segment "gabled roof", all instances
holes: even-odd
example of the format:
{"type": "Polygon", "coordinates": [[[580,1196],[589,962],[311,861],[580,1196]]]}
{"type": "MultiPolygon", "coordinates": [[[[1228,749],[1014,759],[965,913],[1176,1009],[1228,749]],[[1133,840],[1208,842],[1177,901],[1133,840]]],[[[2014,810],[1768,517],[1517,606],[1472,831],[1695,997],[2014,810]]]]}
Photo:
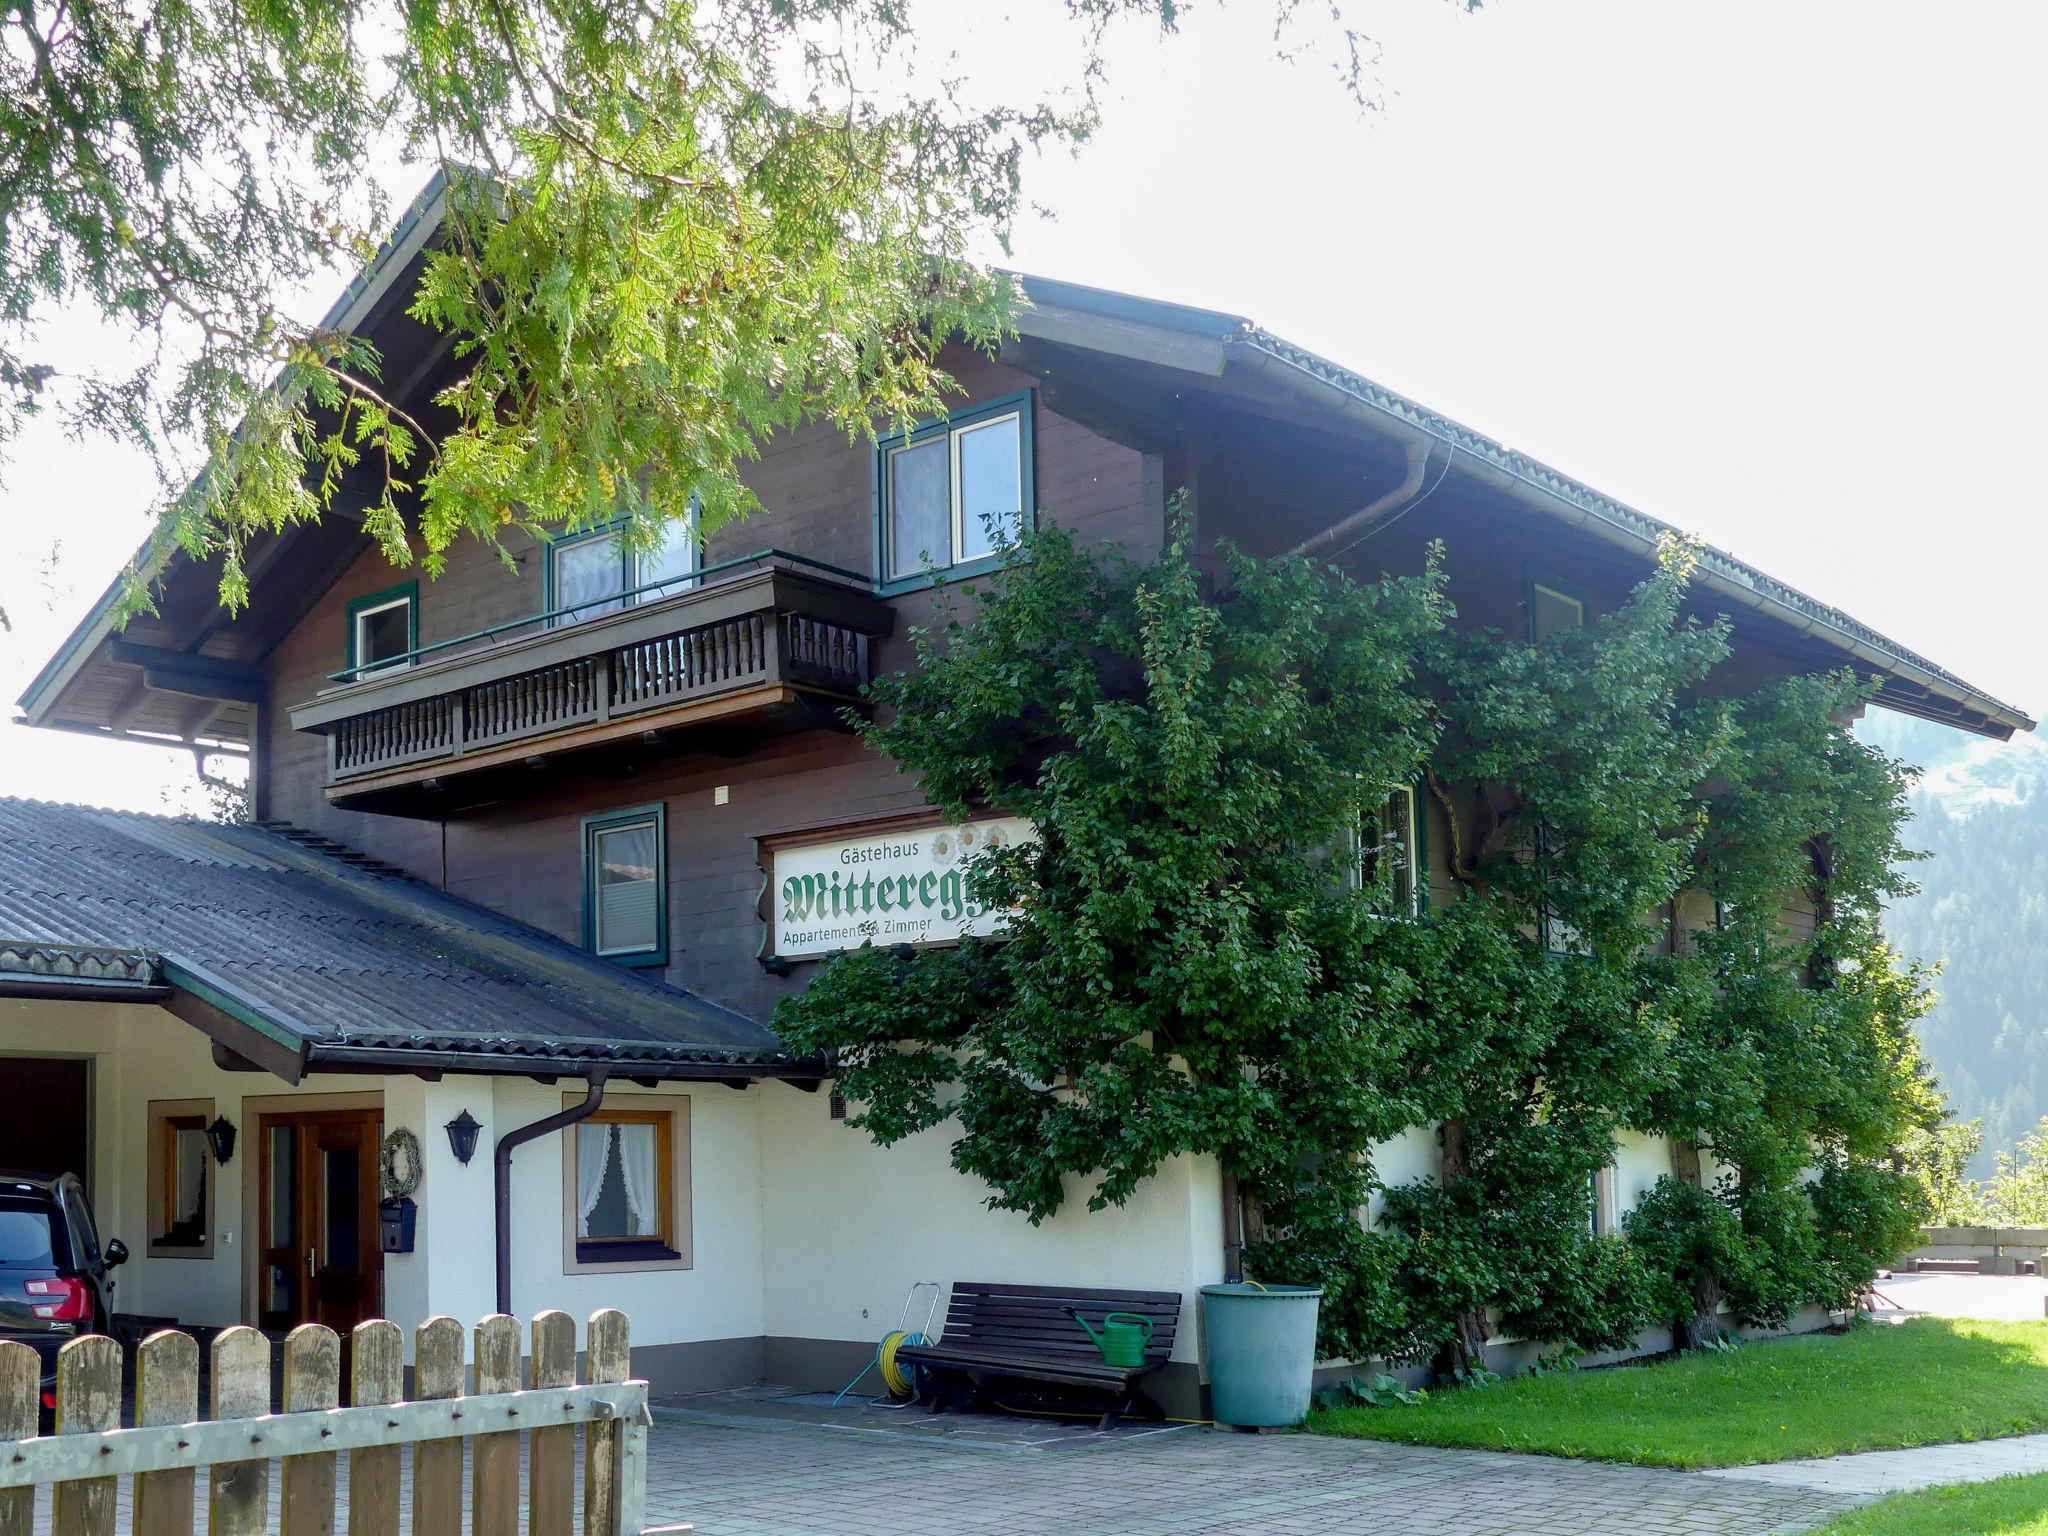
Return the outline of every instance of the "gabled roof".
{"type": "Polygon", "coordinates": [[[347,856],[308,834],[0,797],[0,994],[53,995],[68,987],[110,997],[132,988],[140,1000],[192,999],[250,1033],[230,1047],[274,1071],[362,1068],[578,1074],[598,1064],[623,1077],[809,1076],[759,1023],[365,859],[347,856]]]}
{"type": "MultiPolygon", "coordinates": [[[[1335,414],[1365,419],[1412,438],[1420,437],[1523,501],[1538,515],[1593,530],[1651,556],[1661,539],[1683,531],[1238,316],[1017,273],[1033,306],[1017,320],[1020,332],[1057,344],[1110,353],[1210,380],[1236,372],[1277,398],[1311,398],[1335,414]]],[[[1746,607],[1758,609],[1890,675],[1878,703],[2000,739],[2036,727],[2034,718],[1828,604],[1807,595],[1723,550],[1707,545],[1695,580],[1746,607]]]]}
{"type": "MultiPolygon", "coordinates": [[[[1675,528],[1239,316],[1015,273],[1031,304],[1015,320],[1022,336],[1159,368],[1192,381],[1220,381],[1276,404],[1308,402],[1360,429],[1443,450],[1447,466],[1476,475],[1542,518],[1584,529],[1647,557],[1675,528]]],[[[1884,676],[1879,704],[1998,739],[2035,727],[2035,719],[1841,611],[1779,581],[1725,551],[1707,547],[1696,579],[1702,587],[1778,621],[1884,676]]],[[[437,171],[406,210],[385,245],[330,309],[324,324],[353,332],[390,313],[404,293],[404,281],[445,216],[448,180],[437,171]]],[[[113,648],[121,589],[118,581],[37,675],[19,701],[27,723],[116,734],[162,735],[67,716],[62,696],[87,665],[113,648]]],[[[245,741],[249,726],[232,697],[191,717],[201,724],[171,734],[174,739],[245,741]]],[[[209,580],[209,574],[157,539],[137,553],[138,568],[150,579],[175,568],[181,580],[209,580]]],[[[120,665],[144,665],[131,653],[120,665]]]]}

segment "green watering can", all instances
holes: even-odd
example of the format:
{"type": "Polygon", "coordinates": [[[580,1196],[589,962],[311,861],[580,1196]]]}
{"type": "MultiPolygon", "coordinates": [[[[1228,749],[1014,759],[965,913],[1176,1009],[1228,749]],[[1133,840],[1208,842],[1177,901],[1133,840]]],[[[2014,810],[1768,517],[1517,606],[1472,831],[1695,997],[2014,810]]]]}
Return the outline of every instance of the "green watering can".
{"type": "Polygon", "coordinates": [[[1096,1345],[1105,1364],[1118,1367],[1135,1368],[1143,1365],[1145,1353],[1153,1334],[1153,1324],[1148,1318],[1132,1313],[1114,1312],[1106,1314],[1099,1329],[1093,1326],[1072,1307],[1062,1309],[1087,1332],[1096,1345]]]}

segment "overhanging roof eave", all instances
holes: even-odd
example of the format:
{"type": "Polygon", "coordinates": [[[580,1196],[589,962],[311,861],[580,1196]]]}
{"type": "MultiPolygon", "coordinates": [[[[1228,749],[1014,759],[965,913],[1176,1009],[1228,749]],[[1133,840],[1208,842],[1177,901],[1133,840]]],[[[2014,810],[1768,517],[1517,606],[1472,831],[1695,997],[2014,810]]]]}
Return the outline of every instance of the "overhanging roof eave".
{"type": "MultiPolygon", "coordinates": [[[[405,210],[384,244],[322,316],[319,328],[351,334],[361,327],[387,296],[391,285],[433,237],[446,215],[449,184],[446,171],[438,168],[405,210]]],[[[44,726],[53,705],[92,654],[120,627],[116,620],[126,582],[126,572],[118,573],[86,616],[38,671],[17,701],[25,725],[44,726]]],[[[154,586],[179,547],[153,529],[130,563],[145,586],[154,586]]],[[[203,469],[195,490],[208,471],[203,469]]]]}

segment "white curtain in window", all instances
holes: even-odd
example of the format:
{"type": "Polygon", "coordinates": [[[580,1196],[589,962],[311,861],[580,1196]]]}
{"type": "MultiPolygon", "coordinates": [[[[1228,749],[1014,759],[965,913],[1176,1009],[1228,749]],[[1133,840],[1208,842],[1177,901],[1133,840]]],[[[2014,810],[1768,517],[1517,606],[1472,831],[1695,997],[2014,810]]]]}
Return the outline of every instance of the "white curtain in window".
{"type": "Polygon", "coordinates": [[[554,608],[566,611],[557,623],[573,623],[622,609],[626,571],[624,555],[616,535],[602,535],[556,545],[551,550],[554,572],[554,608]]]}
{"type": "Polygon", "coordinates": [[[613,1126],[585,1121],[577,1126],[576,1156],[579,1236],[589,1237],[589,1219],[597,1203],[611,1156],[613,1126]]]}
{"type": "Polygon", "coordinates": [[[619,1127],[618,1148],[625,1193],[629,1209],[629,1235],[636,1237],[658,1237],[658,1195],[656,1186],[657,1134],[654,1125],[632,1124],[619,1127]]]}
{"type": "Polygon", "coordinates": [[[891,578],[915,576],[923,570],[927,561],[941,567],[951,564],[949,439],[942,436],[913,446],[892,450],[888,458],[888,573],[891,578]]]}

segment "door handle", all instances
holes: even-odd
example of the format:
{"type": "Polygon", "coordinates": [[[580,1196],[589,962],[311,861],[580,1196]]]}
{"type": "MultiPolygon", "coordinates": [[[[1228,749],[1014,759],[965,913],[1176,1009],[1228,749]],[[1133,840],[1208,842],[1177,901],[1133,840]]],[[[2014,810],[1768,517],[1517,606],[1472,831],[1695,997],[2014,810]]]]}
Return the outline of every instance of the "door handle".
{"type": "Polygon", "coordinates": [[[309,1280],[316,1277],[318,1272],[318,1266],[316,1256],[316,1249],[309,1244],[305,1254],[305,1260],[307,1275],[309,1280]]]}

